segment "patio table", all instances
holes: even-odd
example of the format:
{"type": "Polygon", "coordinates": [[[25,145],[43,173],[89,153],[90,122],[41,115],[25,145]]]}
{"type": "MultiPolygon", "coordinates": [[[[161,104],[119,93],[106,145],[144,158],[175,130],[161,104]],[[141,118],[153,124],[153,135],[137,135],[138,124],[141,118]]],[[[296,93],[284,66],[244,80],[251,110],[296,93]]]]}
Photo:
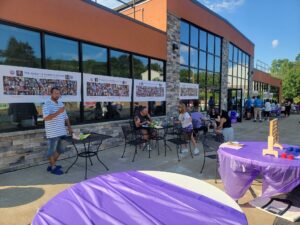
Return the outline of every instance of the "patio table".
{"type": "Polygon", "coordinates": [[[75,225],[84,224],[88,225],[93,224],[97,224],[106,225],[110,224],[119,225],[150,225],[157,224],[172,225],[176,224],[185,225],[194,225],[202,224],[211,225],[216,224],[229,225],[246,225],[247,221],[245,215],[236,202],[223,192],[217,188],[203,181],[190,177],[173,173],[154,171],[131,171],[104,175],[76,184],[57,195],[39,209],[32,222],[33,225],[54,224],[70,224],[75,225]]]}
{"type": "MultiPolygon", "coordinates": [[[[224,147],[220,147],[218,151],[220,167],[219,168],[219,172],[225,188],[225,192],[234,199],[237,200],[242,197],[249,188],[254,180],[260,175],[262,176],[262,193],[261,197],[271,197],[278,194],[287,193],[291,191],[300,184],[300,159],[289,160],[284,158],[278,158],[268,155],[262,156],[262,150],[267,148],[267,142],[239,142],[245,145],[244,147],[238,150],[224,147]]],[[[289,147],[289,145],[282,145],[285,147],[289,147]]]]}

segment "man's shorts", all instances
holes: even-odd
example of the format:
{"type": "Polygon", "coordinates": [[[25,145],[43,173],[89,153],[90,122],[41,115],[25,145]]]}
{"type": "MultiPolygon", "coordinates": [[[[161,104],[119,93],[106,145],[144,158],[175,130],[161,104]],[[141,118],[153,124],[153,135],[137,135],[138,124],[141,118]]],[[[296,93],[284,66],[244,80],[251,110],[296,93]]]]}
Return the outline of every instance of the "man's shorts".
{"type": "Polygon", "coordinates": [[[60,154],[64,152],[64,147],[62,145],[62,140],[66,137],[64,136],[59,136],[61,137],[48,138],[47,140],[48,144],[47,157],[49,157],[53,156],[55,152],[58,152],[60,154]]]}

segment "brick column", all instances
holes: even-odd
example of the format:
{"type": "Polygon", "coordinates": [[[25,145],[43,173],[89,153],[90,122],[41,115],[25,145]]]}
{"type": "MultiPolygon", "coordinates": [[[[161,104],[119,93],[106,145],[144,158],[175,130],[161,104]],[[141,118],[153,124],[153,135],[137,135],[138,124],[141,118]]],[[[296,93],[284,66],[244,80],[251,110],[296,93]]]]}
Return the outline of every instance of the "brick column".
{"type": "Polygon", "coordinates": [[[227,104],[228,86],[228,63],[229,41],[227,41],[224,37],[222,40],[222,55],[221,79],[221,110],[227,110],[227,104]]]}
{"type": "Polygon", "coordinates": [[[179,94],[180,72],[180,18],[168,13],[167,18],[167,53],[166,76],[166,87],[167,91],[166,96],[166,111],[167,115],[173,115],[177,114],[177,108],[179,100],[179,94]],[[173,45],[178,47],[177,49],[173,49],[173,45]]]}

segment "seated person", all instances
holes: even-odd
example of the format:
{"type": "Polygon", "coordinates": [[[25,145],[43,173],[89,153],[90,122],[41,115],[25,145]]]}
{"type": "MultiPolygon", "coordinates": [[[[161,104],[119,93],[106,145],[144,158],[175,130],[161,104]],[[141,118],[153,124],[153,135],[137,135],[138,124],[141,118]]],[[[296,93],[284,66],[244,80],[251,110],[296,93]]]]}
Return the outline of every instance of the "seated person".
{"type": "MultiPolygon", "coordinates": [[[[186,105],[184,103],[180,103],[179,106],[179,118],[178,116],[179,121],[175,123],[180,123],[182,128],[182,130],[185,134],[190,135],[189,139],[190,138],[194,147],[194,155],[196,155],[200,153],[199,149],[197,147],[196,142],[193,136],[193,130],[192,119],[188,112],[187,111],[186,105]]],[[[188,152],[187,146],[185,144],[183,150],[182,148],[182,153],[184,153],[188,152]]]]}
{"type": "Polygon", "coordinates": [[[134,118],[134,122],[135,126],[136,129],[140,129],[144,139],[147,140],[149,139],[149,133],[148,129],[143,129],[142,125],[149,125],[151,122],[151,118],[148,111],[148,108],[144,106],[142,106],[139,111],[140,112],[137,112],[134,118]]]}
{"type": "Polygon", "coordinates": [[[198,112],[199,111],[195,108],[196,111],[191,113],[193,128],[196,134],[197,133],[199,132],[197,131],[202,131],[203,129],[204,134],[206,134],[208,130],[208,128],[206,124],[205,125],[205,121],[207,121],[207,120],[202,113],[198,112]]]}
{"type": "Polygon", "coordinates": [[[221,119],[219,114],[216,112],[215,108],[212,108],[212,109],[209,115],[211,119],[212,121],[213,119],[213,123],[212,125],[214,129],[220,125],[220,119],[221,119]]]}
{"type": "Polygon", "coordinates": [[[224,140],[226,142],[230,141],[234,141],[234,131],[231,125],[231,121],[228,115],[228,112],[224,110],[222,110],[221,118],[220,121],[220,125],[216,128],[215,132],[218,134],[223,134],[224,140]]]}

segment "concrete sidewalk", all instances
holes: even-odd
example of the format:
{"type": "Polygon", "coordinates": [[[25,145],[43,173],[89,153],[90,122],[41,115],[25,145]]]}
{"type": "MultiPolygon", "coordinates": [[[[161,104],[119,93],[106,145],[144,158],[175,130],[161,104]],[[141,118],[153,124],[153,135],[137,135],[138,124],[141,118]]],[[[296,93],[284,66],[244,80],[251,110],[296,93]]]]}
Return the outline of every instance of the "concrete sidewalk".
{"type": "MultiPolygon", "coordinates": [[[[37,210],[50,199],[73,184],[84,180],[84,159],[79,159],[78,163],[66,174],[60,176],[56,176],[46,172],[46,165],[42,165],[0,175],[0,225],[21,225],[30,224],[37,210]]],[[[200,175],[200,170],[203,160],[203,155],[201,154],[193,159],[188,155],[180,162],[177,161],[176,151],[168,151],[166,158],[162,153],[158,156],[157,151],[153,151],[151,159],[148,159],[147,152],[138,152],[135,163],[131,162],[133,151],[128,148],[124,159],[120,158],[123,150],[123,146],[100,152],[101,158],[109,168],[109,173],[121,171],[136,170],[155,170],[179,173],[194,177],[198,179],[205,180],[223,190],[221,179],[217,184],[214,183],[215,161],[208,159],[204,172],[200,175]]],[[[236,140],[243,140],[267,141],[268,131],[268,122],[261,123],[249,121],[244,121],[234,125],[236,140]]],[[[290,117],[279,120],[280,134],[280,142],[292,144],[300,146],[300,123],[300,115],[293,115],[290,117]]],[[[248,219],[249,225],[272,225],[275,217],[253,208],[246,203],[253,198],[249,191],[239,202],[248,219]]],[[[104,168],[95,158],[93,161],[94,165],[88,167],[88,178],[107,173],[104,168]]],[[[261,192],[261,184],[257,182],[253,182],[252,188],[258,196],[261,192]]],[[[73,162],[74,157],[59,162],[65,169],[73,162]]]]}

